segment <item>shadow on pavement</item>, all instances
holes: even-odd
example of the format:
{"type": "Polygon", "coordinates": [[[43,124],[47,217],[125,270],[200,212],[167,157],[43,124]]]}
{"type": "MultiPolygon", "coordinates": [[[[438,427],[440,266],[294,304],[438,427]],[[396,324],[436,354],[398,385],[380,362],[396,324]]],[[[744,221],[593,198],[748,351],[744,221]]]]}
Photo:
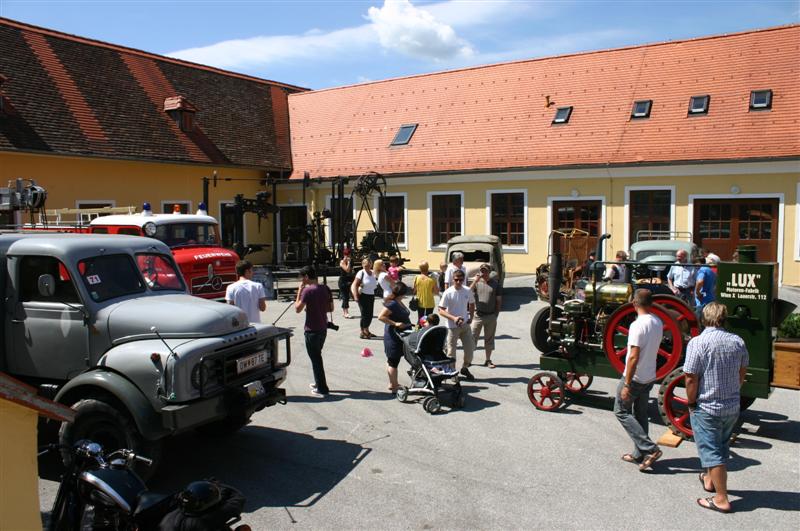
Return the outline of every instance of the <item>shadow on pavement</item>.
{"type": "Polygon", "coordinates": [[[753,435],[763,438],[767,438],[794,443],[800,443],[800,422],[788,419],[788,417],[784,415],[755,410],[751,408],[741,412],[740,420],[743,422],[756,425],[757,429],[753,435]]]}
{"type": "MultiPolygon", "coordinates": [[[[227,438],[208,438],[189,433],[169,441],[160,470],[149,486],[157,492],[176,492],[194,480],[213,477],[242,491],[247,499],[246,512],[252,512],[261,507],[306,507],[314,505],[352,471],[372,450],[347,441],[316,438],[311,434],[293,432],[258,426],[249,426],[227,438]]],[[[326,431],[327,427],[319,427],[314,431],[326,431]]]]}
{"type": "Polygon", "coordinates": [[[502,312],[518,310],[523,305],[527,305],[534,301],[538,300],[535,290],[533,286],[526,286],[522,287],[504,287],[503,291],[502,312]]]}
{"type": "MultiPolygon", "coordinates": [[[[661,459],[653,464],[651,473],[667,475],[693,473],[698,473],[701,469],[700,462],[698,457],[687,458],[661,459]]],[[[731,458],[726,465],[729,472],[741,471],[752,466],[756,466],[761,465],[761,461],[753,459],[747,458],[731,450],[731,458]]]]}
{"type": "Polygon", "coordinates": [[[796,492],[741,490],[729,490],[729,495],[735,496],[742,499],[731,501],[731,505],[734,512],[748,512],[760,509],[770,509],[791,512],[800,512],[800,493],[796,492]]]}
{"type": "Polygon", "coordinates": [[[389,401],[394,399],[394,396],[388,392],[339,390],[333,388],[326,398],[320,398],[309,395],[291,395],[287,397],[287,402],[306,403],[335,402],[343,400],[366,400],[389,401]]]}

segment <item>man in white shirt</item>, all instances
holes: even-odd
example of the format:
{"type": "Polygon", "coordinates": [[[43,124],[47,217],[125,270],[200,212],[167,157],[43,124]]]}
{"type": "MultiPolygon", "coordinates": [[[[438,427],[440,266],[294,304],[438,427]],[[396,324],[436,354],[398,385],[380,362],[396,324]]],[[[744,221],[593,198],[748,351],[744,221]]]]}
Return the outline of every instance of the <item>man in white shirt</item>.
{"type": "Polygon", "coordinates": [[[266,311],[266,294],[263,285],[252,280],[253,272],[253,266],[248,260],[241,260],[236,265],[236,271],[239,279],[227,287],[225,299],[229,304],[237,306],[244,311],[247,315],[249,322],[254,323],[261,323],[260,312],[266,311]]]}
{"type": "Polygon", "coordinates": [[[614,413],[634,443],[634,452],[621,456],[624,461],[639,464],[640,471],[645,471],[662,455],[662,451],[648,436],[648,405],[650,392],[656,380],[657,357],[663,336],[663,322],[651,313],[652,303],[652,293],[646,289],[637,289],[634,295],[633,303],[638,315],[629,328],[625,370],[618,385],[614,407],[614,413]]]}
{"type": "Polygon", "coordinates": [[[448,265],[446,272],[445,270],[444,287],[445,290],[453,286],[453,274],[457,271],[462,271],[466,277],[467,271],[463,264],[464,262],[464,255],[460,252],[454,252],[452,255],[452,263],[448,265]]]}
{"type": "Polygon", "coordinates": [[[456,349],[458,340],[460,339],[464,350],[463,364],[460,373],[471,382],[474,378],[468,368],[473,360],[474,342],[470,327],[470,323],[473,317],[475,309],[475,300],[472,290],[464,286],[465,280],[465,272],[456,269],[452,277],[453,286],[445,290],[439,302],[439,315],[447,321],[448,332],[447,341],[447,356],[456,358],[456,349]]]}

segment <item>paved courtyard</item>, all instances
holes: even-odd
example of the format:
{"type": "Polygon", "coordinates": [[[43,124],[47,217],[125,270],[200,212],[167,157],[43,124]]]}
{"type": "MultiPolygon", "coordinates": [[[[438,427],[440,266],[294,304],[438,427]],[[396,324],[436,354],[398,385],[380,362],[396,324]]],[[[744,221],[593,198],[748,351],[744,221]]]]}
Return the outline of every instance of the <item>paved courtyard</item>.
{"type": "MultiPolygon", "coordinates": [[[[800,393],[777,389],[769,400],[759,400],[744,415],[744,432],[734,445],[729,482],[735,514],[721,515],[697,507],[694,500],[704,494],[697,479],[698,461],[693,443],[664,449],[664,457],[646,475],[618,458],[631,447],[625,434],[609,410],[574,403],[556,414],[536,411],[526,397],[526,383],[539,365],[529,337],[530,320],[541,303],[534,301],[532,276],[508,278],[504,312],[500,318],[495,369],[475,367],[476,382],[466,382],[466,408],[431,416],[417,403],[399,403],[387,393],[382,340],[358,340],[358,320],[341,320],[337,302],[336,318],[341,331],[329,333],[324,355],[332,395],[323,401],[307,394],[312,372],[302,343],[302,317],[288,311],[279,324],[294,327],[293,358],[288,381],[289,405],[268,408],[254,415],[252,424],[228,439],[208,439],[189,433],[168,444],[163,470],[152,486],[158,490],[174,490],[194,479],[212,476],[240,488],[248,499],[244,521],[256,529],[513,529],[521,528],[638,529],[797,529],[800,525],[800,393]],[[374,350],[374,358],[360,357],[364,345],[374,350]]],[[[50,508],[57,484],[40,480],[43,508],[50,508]]],[[[613,390],[614,380],[597,379],[591,388],[601,399],[613,390]]],[[[289,302],[271,301],[263,321],[272,322],[289,302]]],[[[656,439],[666,428],[654,422],[650,434],[656,439]]],[[[651,419],[660,422],[654,398],[651,403],[651,419]]],[[[371,331],[381,334],[383,326],[375,320],[371,331]]],[[[483,351],[477,350],[476,361],[483,361],[483,351]]]]}

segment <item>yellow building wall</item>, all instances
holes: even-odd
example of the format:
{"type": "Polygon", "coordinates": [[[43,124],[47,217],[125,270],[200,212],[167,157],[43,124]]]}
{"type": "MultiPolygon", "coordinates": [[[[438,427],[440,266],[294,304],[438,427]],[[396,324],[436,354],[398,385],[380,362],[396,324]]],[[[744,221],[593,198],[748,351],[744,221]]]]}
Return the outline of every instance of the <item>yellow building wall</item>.
{"type": "Polygon", "coordinates": [[[0,530],[32,530],[41,529],[40,507],[38,493],[38,468],[36,452],[37,446],[37,412],[6,400],[0,399],[0,478],[0,530]]]}
{"type": "MultiPolygon", "coordinates": [[[[404,182],[402,178],[388,179],[387,193],[407,193],[407,249],[401,253],[415,267],[420,260],[427,260],[434,268],[444,259],[443,250],[428,250],[428,192],[464,192],[464,234],[487,234],[487,190],[524,190],[527,194],[528,237],[527,251],[505,250],[506,271],[513,273],[532,273],[546,258],[551,214],[548,209],[548,199],[585,199],[602,197],[605,205],[605,231],[612,235],[606,246],[606,257],[626,248],[625,195],[626,187],[652,186],[675,187],[675,231],[693,231],[693,222],[690,218],[690,195],[727,195],[735,199],[755,195],[783,194],[781,225],[783,241],[777,243],[782,251],[782,283],[800,287],[800,259],[797,247],[798,188],[800,177],[797,173],[730,175],[660,175],[650,169],[648,177],[600,178],[569,178],[569,172],[564,172],[564,178],[503,180],[501,175],[491,175],[477,183],[474,175],[432,176],[429,181],[404,182]],[[731,193],[732,186],[738,188],[737,194],[731,193]]],[[[320,209],[330,191],[330,184],[323,184],[307,192],[307,202],[310,208],[320,209]]],[[[302,191],[298,188],[278,190],[278,202],[284,204],[302,204],[302,191]]],[[[362,216],[359,235],[368,229],[368,221],[362,216]]]]}
{"type": "MultiPolygon", "coordinates": [[[[6,186],[7,181],[18,178],[33,179],[40,185],[45,187],[48,193],[46,209],[76,208],[76,201],[113,200],[118,207],[134,205],[139,211],[143,202],[150,202],[154,212],[161,212],[161,201],[191,200],[193,213],[202,200],[202,177],[210,177],[215,169],[219,178],[217,187],[210,186],[209,201],[209,214],[219,219],[219,201],[232,201],[236,194],[241,193],[250,198],[255,197],[256,191],[265,189],[258,182],[265,177],[262,170],[200,165],[161,163],[81,157],[72,157],[0,152],[0,186],[6,186]],[[225,178],[246,180],[224,181],[225,178]]],[[[245,214],[245,234],[247,243],[267,243],[272,241],[272,217],[261,222],[260,229],[255,214],[245,214]]]]}

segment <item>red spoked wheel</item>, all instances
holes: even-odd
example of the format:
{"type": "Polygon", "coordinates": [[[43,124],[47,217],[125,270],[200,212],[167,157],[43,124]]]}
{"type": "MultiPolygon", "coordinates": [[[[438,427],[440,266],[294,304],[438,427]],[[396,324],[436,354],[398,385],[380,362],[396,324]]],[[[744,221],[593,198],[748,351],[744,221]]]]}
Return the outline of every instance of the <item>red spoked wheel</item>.
{"type": "Polygon", "coordinates": [[[676,313],[675,319],[681,327],[685,327],[685,330],[690,338],[699,335],[700,331],[700,325],[694,311],[681,299],[675,296],[664,294],[653,295],[653,302],[662,306],[676,313]]]}
{"type": "Polygon", "coordinates": [[[681,368],[676,369],[667,376],[663,381],[659,389],[658,398],[659,412],[666,425],[670,428],[673,433],[687,440],[693,440],[693,434],[690,421],[690,416],[688,408],[688,402],[685,389],[685,374],[681,368]]]}
{"type": "Polygon", "coordinates": [[[593,381],[593,377],[591,374],[571,372],[567,372],[565,373],[559,372],[558,376],[564,383],[565,390],[569,393],[574,394],[582,394],[586,392],[593,381]]]}
{"type": "MultiPolygon", "coordinates": [[[[605,353],[611,364],[621,375],[624,371],[627,352],[627,346],[628,332],[631,325],[636,318],[636,311],[632,303],[626,303],[613,312],[605,327],[603,335],[603,346],[605,353]]],[[[654,304],[651,310],[652,314],[659,318],[663,324],[663,338],[658,351],[656,377],[661,380],[678,366],[683,355],[684,339],[676,319],[662,306],[654,304]]]]}
{"type": "Polygon", "coordinates": [[[553,411],[559,408],[563,403],[565,399],[565,390],[563,381],[555,374],[547,372],[540,372],[531,377],[528,384],[528,397],[531,402],[537,409],[545,411],[553,411]]]}

